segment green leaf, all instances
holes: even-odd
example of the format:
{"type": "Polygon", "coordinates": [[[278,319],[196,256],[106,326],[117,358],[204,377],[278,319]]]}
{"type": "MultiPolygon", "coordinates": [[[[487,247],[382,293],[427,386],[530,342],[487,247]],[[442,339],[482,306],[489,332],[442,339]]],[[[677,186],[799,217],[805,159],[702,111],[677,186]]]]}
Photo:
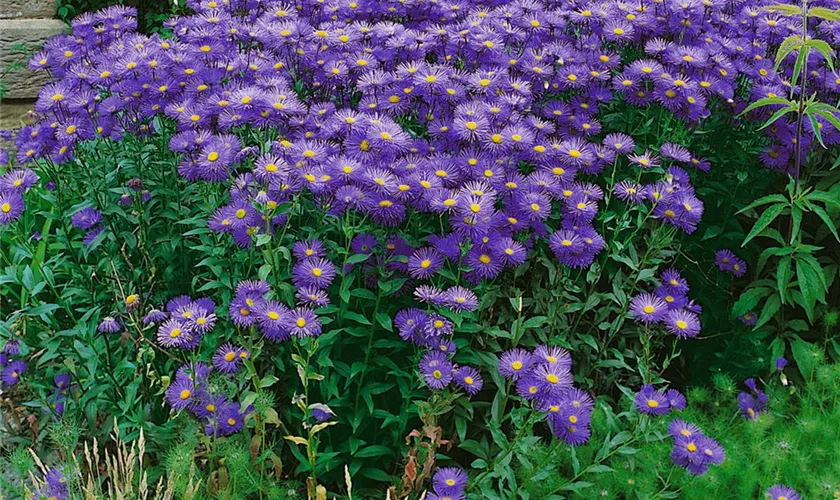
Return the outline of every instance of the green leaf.
{"type": "Polygon", "coordinates": [[[779,47],[775,59],[775,69],[777,72],[781,64],[788,54],[799,47],[802,43],[801,37],[797,35],[791,35],[784,40],[779,47]]]}
{"type": "Polygon", "coordinates": [[[789,256],[785,256],[780,261],[776,272],[777,282],[777,288],[783,304],[785,302],[786,290],[791,278],[791,270],[792,258],[789,256]]]}
{"type": "Polygon", "coordinates": [[[797,110],[792,106],[788,106],[777,111],[763,124],[759,128],[760,131],[768,127],[781,118],[787,114],[797,110]]]}
{"type": "Polygon", "coordinates": [[[826,42],[822,40],[816,39],[809,39],[807,44],[815,49],[822,55],[823,55],[827,63],[832,71],[834,70],[833,63],[833,56],[834,52],[830,45],[826,42]]]}
{"type": "Polygon", "coordinates": [[[741,112],[738,116],[742,116],[756,108],[771,105],[784,105],[791,106],[795,104],[784,97],[766,97],[759,100],[749,105],[745,110],[741,112]]]}
{"type": "Polygon", "coordinates": [[[772,205],[765,210],[759,218],[743,242],[741,246],[745,246],[748,242],[771,224],[782,212],[789,205],[780,203],[778,204],[772,205]]]}
{"type": "Polygon", "coordinates": [[[780,203],[786,203],[789,201],[781,194],[771,194],[758,199],[754,201],[736,213],[740,214],[750,209],[766,204],[775,202],[780,203]]]}
{"type": "Polygon", "coordinates": [[[806,113],[812,126],[812,129],[818,141],[823,148],[827,148],[822,138],[820,129],[820,125],[813,114],[809,113],[806,113]]]}
{"type": "Polygon", "coordinates": [[[840,22],[840,14],[836,11],[829,9],[821,7],[809,7],[807,13],[809,17],[815,17],[830,21],[840,22]]]}
{"type": "Polygon", "coordinates": [[[810,322],[813,324],[814,316],[814,309],[819,293],[817,289],[819,278],[814,270],[809,263],[803,260],[796,259],[796,271],[799,288],[802,293],[802,305],[810,322]]]}
{"type": "Polygon", "coordinates": [[[780,301],[779,296],[774,294],[768,297],[763,307],[754,329],[758,329],[765,324],[777,313],[780,308],[780,301]]]}
{"type": "Polygon", "coordinates": [[[355,312],[349,311],[343,312],[343,317],[352,321],[365,325],[373,325],[367,318],[360,314],[355,312]]]}
{"type": "Polygon", "coordinates": [[[387,331],[392,332],[393,330],[392,321],[391,317],[387,314],[383,312],[379,312],[375,314],[375,318],[380,325],[387,331]]]}
{"type": "Polygon", "coordinates": [[[796,203],[791,206],[791,212],[792,222],[790,238],[790,243],[792,244],[798,238],[802,220],[803,214],[803,209],[796,203]]]}
{"type": "Polygon", "coordinates": [[[772,289],[764,287],[754,287],[742,293],[739,298],[733,306],[733,315],[737,317],[754,309],[758,303],[760,299],[770,294],[772,289]]]}
{"type": "Polygon", "coordinates": [[[367,458],[381,456],[394,456],[394,451],[390,448],[383,445],[371,445],[362,449],[352,456],[355,458],[367,458]]]}
{"type": "Polygon", "coordinates": [[[772,11],[776,11],[781,12],[786,15],[793,15],[802,16],[802,9],[798,6],[787,4],[773,4],[775,5],[765,6],[766,10],[772,11]]]}
{"type": "Polygon", "coordinates": [[[840,242],[840,236],[837,231],[836,226],[827,212],[820,207],[809,203],[809,208],[820,217],[824,224],[830,231],[838,242],[840,242]]]}

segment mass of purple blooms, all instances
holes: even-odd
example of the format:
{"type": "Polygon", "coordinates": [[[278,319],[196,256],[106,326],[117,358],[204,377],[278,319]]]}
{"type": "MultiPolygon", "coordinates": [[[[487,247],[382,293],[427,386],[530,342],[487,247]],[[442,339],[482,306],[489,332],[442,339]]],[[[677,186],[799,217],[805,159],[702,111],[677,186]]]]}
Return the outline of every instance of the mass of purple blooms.
{"type": "Polygon", "coordinates": [[[701,311],[700,306],[688,298],[689,287],[687,282],[675,269],[667,269],[660,275],[660,283],[653,293],[642,293],[634,297],[630,302],[629,311],[635,320],[647,326],[659,323],[663,324],[666,330],[682,339],[696,337],[700,332],[701,327],[699,315],[701,311]]]}
{"type": "MultiPolygon", "coordinates": [[[[383,266],[407,278],[398,294],[410,294],[429,307],[404,309],[392,320],[401,338],[420,347],[419,374],[432,390],[456,388],[471,397],[485,384],[478,368],[456,364],[453,315],[478,309],[481,299],[467,287],[436,288],[431,281],[448,264],[464,268],[463,281],[474,285],[524,263],[539,241],[567,268],[588,268],[607,245],[593,223],[603,203],[613,197],[646,208],[652,219],[689,234],[696,230],[705,210],[691,179],[710,170],[712,164],[680,144],[638,145],[630,135],[604,132],[601,111],[613,99],[641,107],[661,106],[680,119],[697,123],[719,106],[737,112],[762,98],[789,94],[785,70],[793,66],[793,53],[776,72],[771,49],[800,27],[795,19],[762,9],[766,0],[657,2],[631,7],[618,0],[595,3],[583,0],[449,1],[303,1],[293,6],[279,1],[233,0],[226,2],[186,1],[193,14],[166,21],[171,36],[139,34],[135,9],[118,5],[73,19],[71,33],[53,37],[31,59],[29,67],[55,78],[41,89],[35,107],[39,119],[16,134],[14,159],[0,155],[0,163],[16,165],[0,177],[0,225],[8,225],[24,215],[26,191],[40,180],[25,164],[70,162],[83,141],[117,141],[126,136],[148,137],[174,128],[167,147],[178,155],[177,174],[188,182],[224,184],[228,198],[207,219],[209,229],[245,248],[289,223],[282,206],[306,195],[333,217],[359,214],[386,228],[401,226],[414,214],[440,218],[440,230],[410,244],[398,234],[381,240],[370,234],[355,234],[349,248],[362,259],[336,267],[319,240],[300,241],[292,248],[295,304],[284,303],[266,281],[241,281],[225,309],[236,328],[252,328],[271,344],[321,336],[323,325],[315,309],[331,304],[327,289],[354,266],[383,266]],[[629,162],[634,175],[615,178],[615,164],[629,162]],[[746,98],[737,89],[745,76],[753,82],[746,98]],[[613,175],[606,191],[596,183],[604,171],[613,175]]],[[[541,345],[532,351],[514,347],[500,357],[498,372],[513,384],[517,395],[544,414],[554,436],[575,447],[588,442],[594,398],[574,385],[571,354],[561,347],[541,345]]],[[[211,362],[184,363],[164,391],[172,411],[186,410],[202,422],[208,435],[226,436],[240,431],[252,408],[216,391],[210,377],[235,377],[252,355],[244,345],[215,345],[211,362]]],[[[655,290],[632,297],[628,313],[645,328],[659,325],[682,340],[700,335],[700,306],[688,297],[689,285],[676,269],[667,269],[655,290]]],[[[162,349],[194,352],[219,319],[214,300],[180,295],[160,309],[146,309],[141,322],[157,327],[155,342],[162,349]]],[[[790,173],[798,146],[803,157],[812,149],[815,123],[825,145],[840,144],[840,131],[821,116],[805,124],[805,134],[798,145],[792,116],[764,129],[769,143],[759,157],[768,168],[790,173]]],[[[698,476],[724,460],[723,448],[693,425],[675,419],[668,428],[675,441],[671,460],[698,476]]],[[[686,408],[683,394],[646,385],[634,397],[639,412],[658,416],[686,408]]],[[[89,203],[66,215],[89,247],[108,227],[101,210],[89,203]]],[[[808,59],[809,91],[821,96],[840,92],[840,74],[820,56],[808,59]]],[[[434,475],[432,498],[463,498],[468,476],[458,468],[441,468],[434,475]]],[[[737,400],[745,417],[755,419],[768,402],[751,378],[737,400]]],[[[139,303],[125,301],[126,313],[103,316],[96,329],[102,334],[120,334],[139,303]]],[[[152,195],[138,178],[120,187],[120,206],[147,202],[152,195]]],[[[15,385],[26,371],[27,363],[2,353],[2,384],[15,385]]],[[[715,260],[720,271],[743,277],[748,265],[729,250],[719,250],[715,260]]],[[[53,409],[59,414],[72,387],[69,375],[58,375],[53,390],[53,409]]],[[[834,45],[840,44],[838,25],[819,20],[813,27],[834,45]]],[[[47,476],[48,494],[61,498],[62,474],[54,468],[47,476]]],[[[335,416],[327,405],[310,405],[313,420],[324,423],[335,416]]],[[[777,484],[767,492],[775,498],[799,498],[793,490],[777,484]]],[[[749,114],[753,120],[765,120],[774,110],[770,107],[749,114]]],[[[811,6],[835,7],[834,0],[812,0],[811,6]]],[[[755,325],[752,312],[740,320],[755,325]]]]}
{"type": "Polygon", "coordinates": [[[587,443],[591,435],[590,426],[594,400],[587,392],[573,386],[572,359],[568,351],[560,347],[540,345],[533,352],[520,348],[515,348],[507,351],[500,357],[498,369],[501,375],[515,384],[516,393],[524,400],[532,403],[534,409],[545,413],[547,421],[553,434],[571,446],[580,446],[587,443]]]}
{"type": "Polygon", "coordinates": [[[726,457],[723,447],[714,439],[704,435],[698,426],[676,418],[668,427],[668,432],[674,440],[671,458],[675,464],[686,468],[693,475],[702,475],[706,473],[711,465],[721,465],[726,457]]]}

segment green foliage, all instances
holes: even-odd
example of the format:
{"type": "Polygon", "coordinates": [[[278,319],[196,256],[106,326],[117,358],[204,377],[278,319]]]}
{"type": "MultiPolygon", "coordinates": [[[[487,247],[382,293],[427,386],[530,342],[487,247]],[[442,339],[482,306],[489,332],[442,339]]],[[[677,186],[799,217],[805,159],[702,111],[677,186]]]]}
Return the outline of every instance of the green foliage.
{"type": "MultiPolygon", "coordinates": [[[[834,448],[840,432],[834,423],[840,416],[837,394],[840,389],[840,363],[827,364],[822,361],[822,352],[811,350],[813,373],[808,380],[797,379],[786,386],[782,382],[782,375],[776,372],[768,380],[769,411],[753,421],[740,417],[735,401],[735,388],[730,377],[716,376],[713,390],[700,387],[688,391],[688,410],[661,417],[640,417],[632,411],[614,415],[609,404],[599,404],[594,415],[593,436],[604,436],[579,449],[571,449],[539,439],[537,443],[528,443],[528,452],[518,456],[512,467],[520,488],[520,498],[558,499],[563,497],[580,498],[761,498],[767,488],[779,482],[790,485],[805,498],[822,499],[836,498],[840,493],[840,457],[834,448]],[[681,468],[671,465],[669,458],[673,440],[666,433],[667,425],[674,417],[696,423],[705,433],[718,439],[726,451],[724,464],[697,478],[681,468]],[[615,422],[622,422],[627,430],[618,431],[615,422]]],[[[485,498],[508,498],[489,494],[485,498]]]]}

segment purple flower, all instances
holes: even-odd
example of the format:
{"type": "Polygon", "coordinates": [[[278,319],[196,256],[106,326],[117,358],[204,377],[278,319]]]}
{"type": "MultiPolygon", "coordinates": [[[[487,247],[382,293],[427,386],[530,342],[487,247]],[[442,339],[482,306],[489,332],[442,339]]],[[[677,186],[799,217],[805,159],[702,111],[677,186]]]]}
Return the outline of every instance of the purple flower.
{"type": "Polygon", "coordinates": [[[217,370],[223,373],[234,373],[239,370],[241,361],[240,354],[240,350],[234,346],[228,343],[227,343],[218,348],[212,359],[213,365],[217,370]]]}
{"type": "Polygon", "coordinates": [[[653,294],[643,293],[631,299],[629,310],[636,320],[642,323],[647,324],[658,322],[664,319],[669,310],[666,302],[653,294]]]}
{"type": "Polygon", "coordinates": [[[440,351],[430,351],[424,355],[420,361],[419,366],[421,372],[427,384],[434,389],[442,389],[449,385],[453,378],[452,373],[452,364],[446,354],[440,351]]]}
{"type": "Polygon", "coordinates": [[[317,258],[309,258],[294,265],[292,273],[292,279],[296,286],[311,286],[323,289],[327,288],[332,282],[336,275],[335,265],[325,259],[319,257],[317,258]]]}
{"type": "Polygon", "coordinates": [[[441,496],[453,496],[460,495],[466,488],[468,480],[467,474],[462,469],[455,467],[447,467],[443,468],[439,468],[435,473],[433,477],[433,487],[436,493],[441,496]]]}
{"type": "Polygon", "coordinates": [[[444,293],[444,304],[448,307],[457,312],[465,310],[471,311],[476,309],[478,307],[479,303],[478,297],[470,290],[466,288],[457,286],[447,289],[444,293]]]}
{"type": "Polygon", "coordinates": [[[678,391],[674,389],[670,389],[666,391],[665,395],[669,403],[670,409],[678,411],[684,410],[687,406],[686,398],[683,394],[678,391]]]}
{"type": "Polygon", "coordinates": [[[701,327],[698,315],[685,309],[674,309],[667,312],[664,319],[665,325],[667,330],[682,339],[695,337],[699,334],[701,327]]]}
{"type": "Polygon", "coordinates": [[[455,383],[463,389],[470,396],[477,394],[483,386],[483,379],[477,369],[466,366],[458,367],[453,376],[455,383]]]}
{"type": "Polygon", "coordinates": [[[20,217],[25,208],[25,203],[21,191],[15,190],[8,190],[6,191],[0,191],[0,225],[7,225],[20,217]]]}
{"type": "Polygon", "coordinates": [[[74,213],[71,217],[71,224],[75,227],[84,230],[89,230],[101,222],[102,218],[101,212],[91,207],[86,207],[74,213]]]}
{"type": "Polygon", "coordinates": [[[793,488],[780,484],[776,484],[767,489],[766,494],[773,500],[801,500],[800,496],[793,488]]]}
{"type": "Polygon", "coordinates": [[[694,424],[688,423],[681,419],[675,419],[668,425],[668,433],[675,438],[683,438],[694,437],[702,435],[701,429],[694,424]]]}
{"type": "Polygon", "coordinates": [[[739,258],[731,251],[727,249],[722,249],[717,252],[715,256],[715,261],[720,271],[729,273],[739,277],[743,276],[746,272],[747,268],[746,264],[743,260],[739,258]]]}
{"type": "Polygon", "coordinates": [[[408,271],[411,276],[417,279],[428,279],[439,271],[443,265],[443,258],[439,252],[433,248],[421,248],[414,252],[410,257],[408,261],[408,271]]]}
{"type": "Polygon", "coordinates": [[[777,357],[775,364],[777,370],[780,371],[784,370],[784,368],[788,365],[788,361],[786,358],[782,357],[777,357]]]}
{"type": "Polygon", "coordinates": [[[18,383],[22,375],[26,372],[27,366],[26,362],[17,359],[16,361],[12,361],[5,365],[2,372],[0,375],[0,379],[5,386],[12,386],[18,383]]]}
{"type": "Polygon", "coordinates": [[[318,423],[326,422],[327,421],[334,417],[334,412],[326,405],[318,403],[310,405],[310,407],[314,420],[318,423]]]}
{"type": "Polygon", "coordinates": [[[102,319],[98,326],[97,330],[101,333],[115,333],[119,332],[122,328],[119,319],[113,316],[107,316],[102,319]]]}
{"type": "Polygon", "coordinates": [[[195,386],[192,380],[185,378],[177,379],[166,389],[166,400],[172,409],[177,410],[182,410],[187,408],[193,404],[195,396],[195,386]]]}
{"type": "Polygon", "coordinates": [[[639,411],[646,414],[658,416],[667,414],[670,410],[670,405],[669,398],[661,391],[657,390],[651,385],[644,385],[640,391],[635,396],[634,402],[639,411]]]}
{"type": "Polygon", "coordinates": [[[499,364],[499,370],[500,374],[507,378],[511,378],[517,380],[526,373],[529,373],[531,367],[536,360],[532,354],[525,350],[520,348],[514,348],[504,353],[500,359],[499,364]]]}

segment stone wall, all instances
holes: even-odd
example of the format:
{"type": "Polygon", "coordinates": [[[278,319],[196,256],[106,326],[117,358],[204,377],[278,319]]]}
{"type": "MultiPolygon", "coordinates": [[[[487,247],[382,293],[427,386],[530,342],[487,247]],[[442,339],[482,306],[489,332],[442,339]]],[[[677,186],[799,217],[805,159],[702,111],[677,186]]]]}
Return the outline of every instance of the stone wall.
{"type": "Polygon", "coordinates": [[[40,88],[48,78],[46,74],[32,72],[26,68],[27,61],[23,59],[24,55],[19,52],[12,53],[13,46],[24,45],[29,48],[39,47],[47,38],[67,30],[65,23],[55,18],[56,0],[0,0],[0,73],[5,73],[2,77],[6,92],[0,104],[0,129],[17,128],[26,118],[27,112],[31,109],[40,88]],[[4,69],[16,62],[22,62],[24,67],[6,73],[4,69]]]}

